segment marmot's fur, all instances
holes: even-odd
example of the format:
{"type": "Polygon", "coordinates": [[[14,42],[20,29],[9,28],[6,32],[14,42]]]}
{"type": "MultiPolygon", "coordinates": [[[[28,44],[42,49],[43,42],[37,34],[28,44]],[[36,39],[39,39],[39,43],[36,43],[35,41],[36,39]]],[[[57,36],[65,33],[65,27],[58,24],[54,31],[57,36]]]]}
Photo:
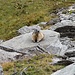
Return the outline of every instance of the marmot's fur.
{"type": "Polygon", "coordinates": [[[40,30],[35,29],[33,33],[32,34],[32,41],[35,42],[39,42],[44,38],[44,34],[39,31],[40,30]]]}

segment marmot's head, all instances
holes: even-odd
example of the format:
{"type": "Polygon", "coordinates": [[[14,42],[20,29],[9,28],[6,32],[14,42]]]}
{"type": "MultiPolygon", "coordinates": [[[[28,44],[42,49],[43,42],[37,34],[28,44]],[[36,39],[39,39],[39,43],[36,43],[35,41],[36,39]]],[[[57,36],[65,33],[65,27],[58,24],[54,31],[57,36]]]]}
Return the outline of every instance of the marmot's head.
{"type": "Polygon", "coordinates": [[[40,31],[36,29],[35,28],[33,33],[38,34],[40,31]]]}

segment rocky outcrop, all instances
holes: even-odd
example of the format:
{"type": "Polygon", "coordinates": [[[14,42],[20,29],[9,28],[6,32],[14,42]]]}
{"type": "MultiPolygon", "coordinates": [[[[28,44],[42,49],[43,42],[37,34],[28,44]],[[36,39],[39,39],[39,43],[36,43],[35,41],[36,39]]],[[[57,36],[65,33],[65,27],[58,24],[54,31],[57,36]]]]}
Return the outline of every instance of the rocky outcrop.
{"type": "MultiPolygon", "coordinates": [[[[61,51],[63,51],[63,52],[62,53],[64,52],[64,55],[61,56],[61,55],[58,57],[53,58],[53,60],[52,64],[68,65],[69,65],[75,62],[75,38],[74,40],[75,36],[75,5],[73,5],[67,9],[65,14],[64,12],[63,14],[64,10],[57,13],[57,14],[59,17],[61,21],[57,23],[55,23],[52,27],[51,25],[50,30],[52,30],[60,33],[61,38],[60,39],[61,44],[66,46],[68,48],[65,50],[60,50],[61,53],[61,51]]],[[[56,72],[51,75],[74,75],[75,74],[73,68],[71,72],[69,72],[71,71],[67,69],[69,68],[65,68],[65,70],[63,69],[56,72]]],[[[58,53],[59,51],[58,51],[59,49],[57,49],[57,51],[58,53]]],[[[72,65],[71,69],[73,67],[72,65]]]]}
{"type": "Polygon", "coordinates": [[[59,36],[60,37],[59,33],[55,32],[56,31],[46,30],[41,30],[41,31],[44,35],[44,39],[41,41],[37,43],[32,42],[31,38],[32,36],[32,32],[30,33],[25,34],[15,37],[14,38],[4,42],[1,44],[0,43],[0,48],[6,51],[11,51],[20,53],[25,54],[26,54],[29,55],[27,54],[33,55],[38,52],[45,52],[51,54],[56,54],[63,55],[65,50],[68,48],[64,45],[63,46],[59,40],[59,36]]]}
{"type": "Polygon", "coordinates": [[[56,14],[58,15],[60,20],[62,21],[60,22],[59,22],[50,27],[50,30],[52,30],[56,31],[60,33],[61,37],[66,37],[66,36],[70,38],[71,38],[75,37],[75,13],[72,11],[75,11],[75,4],[71,6],[67,9],[66,10],[67,13],[63,13],[64,11],[65,10],[61,11],[60,11],[56,14]],[[61,13],[60,14],[60,12],[61,12],[61,13]]]}
{"type": "Polygon", "coordinates": [[[73,22],[70,20],[64,20],[60,22],[55,24],[56,25],[51,26],[50,29],[51,30],[55,30],[53,31],[59,32],[61,37],[67,37],[71,38],[75,37],[75,22],[73,22]]]}
{"type": "Polygon", "coordinates": [[[59,70],[52,74],[50,75],[75,75],[75,63],[74,63],[70,65],[60,70],[59,70]]]}

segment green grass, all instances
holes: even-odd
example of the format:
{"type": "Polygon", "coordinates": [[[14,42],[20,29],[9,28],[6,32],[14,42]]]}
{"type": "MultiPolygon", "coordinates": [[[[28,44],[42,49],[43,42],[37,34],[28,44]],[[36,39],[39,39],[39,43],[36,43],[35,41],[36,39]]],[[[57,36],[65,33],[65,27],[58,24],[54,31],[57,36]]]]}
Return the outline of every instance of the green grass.
{"type": "Polygon", "coordinates": [[[53,56],[50,55],[44,54],[38,56],[34,56],[33,58],[28,58],[27,59],[26,58],[24,60],[16,61],[16,62],[8,62],[8,63],[5,63],[1,65],[3,66],[3,69],[4,69],[4,75],[12,75],[13,72],[14,72],[14,67],[15,67],[15,69],[16,69],[17,73],[16,75],[19,75],[20,73],[24,68],[27,68],[27,70],[26,70],[26,75],[51,75],[54,72],[64,67],[64,66],[61,65],[50,65],[51,62],[52,62],[52,58],[53,56]],[[28,67],[28,68],[27,67],[28,67]]]}
{"type": "Polygon", "coordinates": [[[13,38],[15,36],[19,35],[17,32],[18,29],[26,25],[26,26],[30,26],[31,25],[36,24],[42,21],[48,21],[54,17],[49,14],[56,11],[55,10],[55,9],[63,7],[66,7],[74,3],[74,1],[71,1],[71,0],[67,2],[62,2],[62,0],[0,0],[0,39],[7,40],[13,38]],[[55,4],[59,3],[58,4],[58,5],[55,4]]]}

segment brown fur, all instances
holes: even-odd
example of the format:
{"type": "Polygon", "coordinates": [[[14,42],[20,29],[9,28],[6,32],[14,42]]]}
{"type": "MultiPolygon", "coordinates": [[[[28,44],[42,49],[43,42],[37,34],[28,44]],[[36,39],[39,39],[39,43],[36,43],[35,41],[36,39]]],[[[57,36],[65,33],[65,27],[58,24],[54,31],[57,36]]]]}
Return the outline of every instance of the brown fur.
{"type": "Polygon", "coordinates": [[[40,42],[44,37],[43,33],[42,33],[39,31],[34,31],[32,34],[32,41],[35,42],[40,42]]]}

